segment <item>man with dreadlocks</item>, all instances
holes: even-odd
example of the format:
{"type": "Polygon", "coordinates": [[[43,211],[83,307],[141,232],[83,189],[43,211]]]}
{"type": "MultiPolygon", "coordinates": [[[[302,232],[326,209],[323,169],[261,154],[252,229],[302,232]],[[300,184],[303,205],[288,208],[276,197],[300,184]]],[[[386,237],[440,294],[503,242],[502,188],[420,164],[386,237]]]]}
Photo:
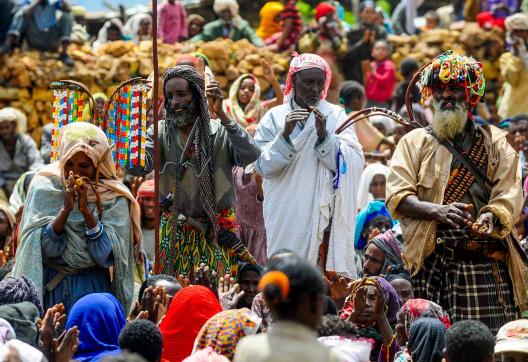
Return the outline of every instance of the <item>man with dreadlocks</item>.
{"type": "Polygon", "coordinates": [[[461,56],[447,52],[437,57],[422,71],[421,78],[423,99],[433,96],[434,117],[431,127],[415,129],[401,139],[392,158],[387,183],[387,205],[395,219],[400,219],[404,241],[403,260],[407,269],[414,273],[413,284],[416,297],[436,302],[445,308],[454,320],[477,319],[487,324],[495,334],[504,323],[517,318],[518,309],[526,310],[528,306],[526,276],[527,269],[512,233],[522,205],[521,176],[518,155],[505,139],[507,133],[491,125],[478,126],[474,123],[471,112],[484,94],[485,82],[481,64],[471,57],[461,56]]]}
{"type": "MultiPolygon", "coordinates": [[[[164,211],[162,215],[160,249],[162,273],[171,275],[188,274],[204,262],[220,275],[235,273],[238,260],[255,262],[244,246],[235,236],[237,225],[234,218],[235,191],[232,179],[232,166],[244,167],[257,159],[260,152],[252,139],[243,128],[225,114],[222,108],[222,94],[218,83],[214,81],[205,86],[204,80],[194,68],[185,65],[170,68],[163,74],[163,88],[165,119],[160,121],[158,142],[160,153],[160,194],[164,211]],[[211,120],[208,110],[206,95],[213,111],[220,121],[211,120]]],[[[149,127],[147,134],[145,174],[153,170],[154,164],[154,150],[153,127],[149,127]]]]}

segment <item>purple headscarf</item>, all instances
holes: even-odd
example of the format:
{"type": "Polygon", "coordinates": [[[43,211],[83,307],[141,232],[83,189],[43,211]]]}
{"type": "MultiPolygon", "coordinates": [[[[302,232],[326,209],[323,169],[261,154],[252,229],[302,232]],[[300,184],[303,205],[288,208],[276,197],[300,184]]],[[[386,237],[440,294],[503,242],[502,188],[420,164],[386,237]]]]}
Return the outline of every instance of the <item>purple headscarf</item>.
{"type": "Polygon", "coordinates": [[[380,274],[382,276],[388,275],[388,267],[394,265],[404,265],[401,256],[401,249],[397,239],[396,238],[394,231],[391,229],[383,233],[370,240],[367,246],[373,244],[383,251],[385,253],[385,257],[383,265],[380,274]]]}

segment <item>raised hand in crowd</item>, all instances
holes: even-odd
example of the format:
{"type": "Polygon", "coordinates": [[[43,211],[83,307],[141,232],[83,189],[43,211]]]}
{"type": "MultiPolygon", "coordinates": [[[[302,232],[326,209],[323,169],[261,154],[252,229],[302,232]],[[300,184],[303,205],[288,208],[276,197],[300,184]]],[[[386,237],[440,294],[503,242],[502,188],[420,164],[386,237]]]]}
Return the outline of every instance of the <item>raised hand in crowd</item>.
{"type": "Polygon", "coordinates": [[[132,182],[131,185],[131,192],[135,199],[137,197],[138,191],[140,187],[144,180],[144,178],[142,177],[134,177],[132,182]]]}
{"type": "Polygon", "coordinates": [[[189,287],[190,285],[190,279],[182,274],[180,274],[177,279],[179,283],[182,287],[183,288],[189,287]]]}
{"type": "Polygon", "coordinates": [[[71,361],[78,348],[79,344],[79,331],[76,325],[68,330],[59,338],[53,340],[53,344],[52,357],[51,362],[67,362],[71,361]]]}
{"type": "Polygon", "coordinates": [[[173,297],[169,295],[164,287],[155,287],[149,286],[145,291],[143,295],[141,306],[142,311],[146,311],[146,316],[140,312],[137,318],[147,319],[151,321],[156,324],[160,322],[165,315],[168,309],[173,297]]]}
{"type": "Polygon", "coordinates": [[[199,267],[197,267],[194,273],[191,278],[192,282],[192,285],[199,285],[203,286],[212,290],[214,294],[218,297],[218,292],[217,285],[218,287],[217,278],[217,273],[214,271],[211,272],[210,268],[204,263],[201,263],[199,267]]]}
{"type": "Polygon", "coordinates": [[[55,336],[56,332],[59,327],[66,319],[65,309],[63,304],[57,304],[47,310],[45,314],[43,319],[38,322],[40,335],[39,340],[39,346],[42,352],[47,355],[51,351],[52,347],[53,340],[55,336]]]}
{"type": "Polygon", "coordinates": [[[275,73],[272,68],[270,64],[265,59],[261,58],[260,63],[263,69],[263,75],[266,80],[269,83],[273,83],[271,82],[276,81],[276,77],[275,73]]]}
{"type": "Polygon", "coordinates": [[[345,277],[339,275],[334,271],[326,271],[323,276],[324,280],[328,286],[330,291],[330,296],[336,304],[338,308],[342,308],[344,304],[345,298],[349,296],[351,292],[351,280],[345,277]]]}
{"type": "Polygon", "coordinates": [[[224,310],[235,309],[237,305],[245,293],[240,290],[240,286],[235,281],[228,273],[219,281],[218,294],[219,300],[221,305],[224,310]]]}
{"type": "Polygon", "coordinates": [[[229,119],[223,110],[222,105],[223,107],[223,96],[222,91],[218,82],[216,81],[211,81],[206,87],[206,94],[212,113],[218,117],[224,124],[229,119]]]}

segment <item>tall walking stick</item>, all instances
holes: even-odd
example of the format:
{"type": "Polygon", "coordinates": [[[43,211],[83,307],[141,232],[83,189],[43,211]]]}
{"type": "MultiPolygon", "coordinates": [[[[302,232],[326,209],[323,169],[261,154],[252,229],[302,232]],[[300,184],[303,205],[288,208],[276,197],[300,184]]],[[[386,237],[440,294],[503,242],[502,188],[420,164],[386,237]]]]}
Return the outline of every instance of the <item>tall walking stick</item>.
{"type": "Polygon", "coordinates": [[[156,205],[155,208],[155,266],[154,273],[159,275],[160,271],[160,217],[159,194],[160,165],[158,135],[158,114],[157,110],[158,98],[158,87],[159,79],[157,43],[158,33],[158,17],[157,0],[152,0],[152,42],[153,71],[154,75],[153,84],[153,102],[154,142],[154,184],[156,205]]]}

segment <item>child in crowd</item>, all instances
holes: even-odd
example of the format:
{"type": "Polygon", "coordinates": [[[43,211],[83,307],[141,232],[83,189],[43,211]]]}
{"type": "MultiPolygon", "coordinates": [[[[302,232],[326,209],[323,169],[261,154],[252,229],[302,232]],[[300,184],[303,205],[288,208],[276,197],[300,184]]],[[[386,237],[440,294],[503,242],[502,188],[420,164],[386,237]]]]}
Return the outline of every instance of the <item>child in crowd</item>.
{"type": "Polygon", "coordinates": [[[158,27],[159,31],[159,35],[163,42],[171,44],[182,41],[188,37],[187,14],[183,5],[180,0],[166,0],[160,5],[158,10],[159,14],[159,22],[158,27]]]}
{"type": "Polygon", "coordinates": [[[470,320],[466,320],[455,323],[446,333],[445,342],[444,358],[446,362],[495,362],[494,353],[495,339],[489,328],[480,321],[470,320]]]}
{"type": "Polygon", "coordinates": [[[389,45],[386,41],[380,40],[375,43],[371,54],[374,61],[371,62],[367,61],[362,62],[367,101],[367,106],[371,107],[375,106],[387,108],[389,104],[396,81],[396,75],[394,63],[390,59],[391,50],[389,45]]]}

